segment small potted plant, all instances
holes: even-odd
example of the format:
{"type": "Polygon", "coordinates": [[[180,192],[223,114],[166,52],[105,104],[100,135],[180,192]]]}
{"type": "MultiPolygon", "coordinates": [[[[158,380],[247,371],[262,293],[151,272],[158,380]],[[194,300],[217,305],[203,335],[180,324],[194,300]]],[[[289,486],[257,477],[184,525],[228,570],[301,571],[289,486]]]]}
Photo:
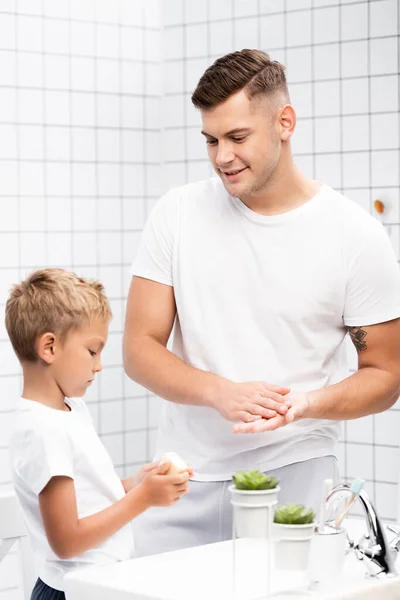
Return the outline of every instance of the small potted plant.
{"type": "Polygon", "coordinates": [[[280,489],[276,478],[271,475],[266,475],[257,470],[250,471],[237,471],[233,477],[233,485],[229,488],[231,495],[231,502],[233,507],[236,530],[237,537],[270,537],[273,515],[273,507],[277,502],[277,496],[280,489]]]}
{"type": "Polygon", "coordinates": [[[296,504],[287,504],[276,509],[274,516],[275,560],[275,564],[278,569],[297,570],[303,570],[307,569],[312,537],[315,527],[315,511],[296,504]]]}

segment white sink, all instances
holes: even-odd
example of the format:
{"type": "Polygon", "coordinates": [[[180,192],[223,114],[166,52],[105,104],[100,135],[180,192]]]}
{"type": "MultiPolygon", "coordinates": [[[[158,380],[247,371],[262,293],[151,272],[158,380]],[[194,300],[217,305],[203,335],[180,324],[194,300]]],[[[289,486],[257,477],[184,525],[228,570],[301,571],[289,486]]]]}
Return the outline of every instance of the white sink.
{"type": "MultiPolygon", "coordinates": [[[[236,565],[235,590],[233,582],[233,542],[229,541],[126,561],[101,567],[89,567],[68,575],[65,579],[66,595],[67,600],[230,600],[262,600],[267,598],[267,555],[265,541],[257,539],[241,539],[236,542],[236,565]]],[[[272,581],[274,596],[282,600],[309,598],[321,600],[400,600],[400,577],[378,580],[365,578],[366,566],[351,553],[346,558],[343,577],[328,589],[308,590],[302,593],[298,591],[303,582],[296,573],[286,572],[283,577],[273,570],[272,581]],[[285,592],[290,587],[298,590],[285,592]]],[[[364,530],[364,521],[348,518],[344,524],[357,540],[364,530]]]]}

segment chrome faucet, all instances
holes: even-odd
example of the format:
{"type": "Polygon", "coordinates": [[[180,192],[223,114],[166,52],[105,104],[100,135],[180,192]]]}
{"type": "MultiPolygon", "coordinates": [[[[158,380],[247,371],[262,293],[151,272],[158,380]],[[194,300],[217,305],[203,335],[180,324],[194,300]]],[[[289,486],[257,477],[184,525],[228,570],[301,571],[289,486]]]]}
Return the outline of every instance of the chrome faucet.
{"type": "MultiPolygon", "coordinates": [[[[370,499],[366,491],[362,489],[357,497],[362,506],[366,522],[367,532],[358,543],[354,542],[348,532],[346,532],[350,547],[354,550],[358,559],[364,561],[367,567],[368,575],[372,577],[389,577],[398,575],[395,566],[395,559],[400,547],[400,532],[394,528],[390,528],[396,535],[389,545],[384,528],[370,499]]],[[[341,505],[340,499],[344,492],[351,493],[349,484],[342,484],[335,487],[327,497],[327,510],[328,520],[332,521],[336,518],[336,514],[341,505]]]]}

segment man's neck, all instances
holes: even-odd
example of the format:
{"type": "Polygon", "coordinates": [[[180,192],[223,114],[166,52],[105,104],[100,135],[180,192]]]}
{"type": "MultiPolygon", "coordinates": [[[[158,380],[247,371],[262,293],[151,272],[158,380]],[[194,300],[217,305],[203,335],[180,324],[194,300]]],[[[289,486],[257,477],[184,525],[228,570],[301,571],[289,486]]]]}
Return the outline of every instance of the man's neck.
{"type": "Polygon", "coordinates": [[[243,203],[254,212],[267,216],[271,216],[286,213],[306,203],[314,197],[321,187],[319,183],[305,176],[293,164],[286,169],[285,174],[277,172],[266,188],[242,198],[240,198],[243,203]]]}

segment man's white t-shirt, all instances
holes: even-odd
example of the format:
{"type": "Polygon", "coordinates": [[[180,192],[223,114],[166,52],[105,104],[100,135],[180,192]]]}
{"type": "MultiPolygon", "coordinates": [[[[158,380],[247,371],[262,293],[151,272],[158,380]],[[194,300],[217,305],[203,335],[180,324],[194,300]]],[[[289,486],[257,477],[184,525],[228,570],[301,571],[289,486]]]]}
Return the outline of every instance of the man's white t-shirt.
{"type": "MultiPolygon", "coordinates": [[[[264,216],[254,212],[238,199],[230,196],[218,177],[173,189],[162,197],[155,206],[146,225],[131,274],[173,286],[177,309],[172,350],[189,365],[237,381],[261,381],[290,387],[292,391],[308,391],[339,382],[348,375],[344,338],[348,327],[371,325],[400,317],[400,277],[394,252],[382,225],[356,204],[324,184],[312,199],[294,210],[273,216],[264,216]]],[[[156,456],[173,449],[194,467],[196,480],[228,480],[236,470],[246,468],[270,470],[289,464],[334,453],[340,424],[329,420],[305,419],[271,432],[255,434],[233,434],[231,424],[212,408],[165,402],[160,425],[156,456]]]]}
{"type": "Polygon", "coordinates": [[[74,480],[78,513],[79,518],[89,516],[110,506],[125,495],[125,491],[106,450],[95,431],[89,411],[81,399],[70,399],[66,400],[72,411],[55,410],[32,400],[21,399],[18,407],[16,425],[11,441],[10,451],[14,488],[21,507],[31,545],[39,564],[39,576],[44,583],[57,590],[63,590],[63,576],[72,570],[91,565],[99,565],[132,558],[134,550],[132,528],[129,524],[96,547],[70,559],[60,559],[51,549],[46,537],[40,513],[38,496],[53,476],[67,476],[74,480]]]}

